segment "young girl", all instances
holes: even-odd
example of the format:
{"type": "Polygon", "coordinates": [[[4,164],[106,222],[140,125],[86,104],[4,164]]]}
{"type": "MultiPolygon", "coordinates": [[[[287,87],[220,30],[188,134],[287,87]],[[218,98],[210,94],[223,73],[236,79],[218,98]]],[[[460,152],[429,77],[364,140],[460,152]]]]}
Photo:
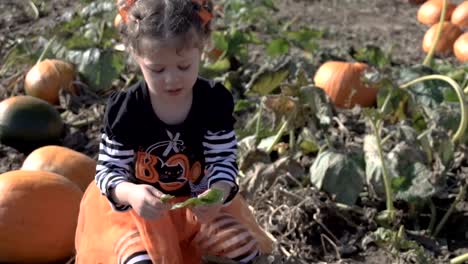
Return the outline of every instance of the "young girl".
{"type": "Polygon", "coordinates": [[[144,78],[126,91],[114,93],[109,99],[105,114],[95,183],[89,186],[82,201],[76,236],[76,263],[131,264],[140,263],[171,263],[175,264],[200,263],[202,255],[214,255],[226,257],[244,263],[250,263],[259,253],[259,244],[250,231],[229,212],[237,192],[236,137],[233,129],[234,121],[232,114],[234,102],[231,93],[221,84],[199,77],[198,72],[202,50],[210,35],[210,21],[212,17],[212,4],[207,0],[120,0],[118,7],[124,23],[120,30],[131,55],[139,66],[144,78]],[[215,205],[169,210],[171,205],[191,197],[205,195],[213,187],[224,192],[223,201],[215,205]],[[164,204],[160,199],[165,193],[177,197],[164,204]]]}

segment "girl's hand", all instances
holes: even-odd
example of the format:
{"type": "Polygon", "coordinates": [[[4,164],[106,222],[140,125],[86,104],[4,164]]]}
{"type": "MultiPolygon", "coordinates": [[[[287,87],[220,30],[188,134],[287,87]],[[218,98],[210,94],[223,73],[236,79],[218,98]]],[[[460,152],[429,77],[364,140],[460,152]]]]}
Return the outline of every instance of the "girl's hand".
{"type": "Polygon", "coordinates": [[[160,199],[162,197],[163,193],[158,190],[154,187],[149,185],[144,184],[123,183],[116,185],[115,192],[115,196],[117,201],[126,203],[132,206],[133,210],[140,216],[147,219],[151,220],[155,220],[159,218],[167,211],[171,208],[171,205],[167,203],[162,203],[160,199]]]}
{"type": "MultiPolygon", "coordinates": [[[[214,219],[219,213],[221,209],[223,206],[224,201],[226,200],[230,193],[232,187],[227,183],[225,182],[216,182],[210,187],[222,190],[224,194],[224,196],[223,200],[217,203],[209,205],[203,205],[192,208],[193,213],[197,216],[198,221],[202,222],[203,223],[207,223],[214,219]]],[[[204,192],[197,197],[201,197],[205,195],[209,192],[209,189],[204,192]]]]}

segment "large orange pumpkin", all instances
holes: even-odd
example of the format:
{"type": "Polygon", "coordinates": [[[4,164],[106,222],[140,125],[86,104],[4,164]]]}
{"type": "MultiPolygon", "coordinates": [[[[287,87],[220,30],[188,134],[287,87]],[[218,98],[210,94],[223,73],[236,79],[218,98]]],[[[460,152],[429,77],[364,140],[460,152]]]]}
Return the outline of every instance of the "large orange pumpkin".
{"type": "Polygon", "coordinates": [[[96,161],[84,154],[74,150],[61,146],[49,145],[36,149],[27,156],[22,165],[21,170],[41,170],[56,173],[65,177],[77,184],[80,189],[84,191],[87,187],[94,179],[96,171],[96,161]]]}
{"type": "Polygon", "coordinates": [[[461,28],[467,28],[468,26],[468,1],[464,1],[457,6],[453,12],[451,18],[451,22],[461,28]]]}
{"type": "Polygon", "coordinates": [[[79,207],[83,192],[77,186],[67,179],[57,174],[41,171],[25,171],[17,170],[4,173],[0,175],[0,263],[51,263],[70,258],[74,252],[74,239],[77,223],[79,207]]]}
{"type": "Polygon", "coordinates": [[[350,63],[351,62],[329,61],[320,66],[315,75],[314,78],[315,85],[323,89],[337,107],[344,108],[351,108],[357,105],[364,107],[372,106],[375,103],[378,90],[363,83],[361,79],[363,73],[368,66],[367,64],[358,62],[350,63]]]}
{"type": "MultiPolygon", "coordinates": [[[[447,55],[452,53],[453,49],[453,45],[455,41],[462,33],[461,29],[457,26],[450,22],[444,21],[442,31],[435,50],[435,54],[442,55],[447,55]]],[[[422,44],[422,48],[424,52],[428,53],[434,41],[440,24],[436,23],[428,29],[424,36],[422,44]]]]}
{"type": "Polygon", "coordinates": [[[59,90],[64,89],[72,93],[77,93],[72,83],[75,78],[76,73],[73,65],[67,62],[55,59],[47,59],[38,63],[31,68],[26,75],[24,86],[26,94],[29,95],[40,98],[47,101],[52,104],[59,104],[59,90]]]}
{"type": "MultiPolygon", "coordinates": [[[[417,13],[417,20],[421,23],[427,25],[432,25],[440,22],[440,18],[442,11],[443,4],[443,0],[429,0],[420,6],[417,13]]],[[[447,5],[445,17],[444,21],[450,21],[451,16],[453,12],[456,7],[456,5],[447,0],[447,5]]]]}
{"type": "Polygon", "coordinates": [[[454,54],[459,61],[463,62],[467,62],[468,60],[468,32],[465,32],[459,37],[457,39],[454,43],[453,50],[454,48],[454,54]]]}

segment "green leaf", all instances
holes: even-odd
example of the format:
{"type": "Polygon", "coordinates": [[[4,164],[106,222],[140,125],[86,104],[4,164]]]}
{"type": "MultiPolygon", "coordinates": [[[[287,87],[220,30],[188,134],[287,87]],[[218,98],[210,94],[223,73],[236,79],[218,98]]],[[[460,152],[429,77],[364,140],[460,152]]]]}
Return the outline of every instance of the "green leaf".
{"type": "Polygon", "coordinates": [[[304,112],[310,114],[304,118],[308,120],[314,121],[317,126],[324,126],[326,127],[330,125],[334,114],[330,103],[328,97],[324,91],[324,90],[312,85],[307,86],[300,88],[300,94],[299,98],[303,105],[304,112]]]}
{"type": "Polygon", "coordinates": [[[436,187],[431,183],[429,178],[431,174],[431,171],[424,164],[420,163],[413,163],[407,170],[408,174],[405,178],[405,184],[398,189],[396,193],[396,198],[409,202],[414,203],[419,203],[423,202],[430,197],[434,195],[437,191],[436,187]]]}
{"type": "Polygon", "coordinates": [[[305,154],[316,153],[320,148],[320,146],[311,130],[309,128],[305,127],[304,127],[298,137],[299,146],[305,154]]]}
{"type": "Polygon", "coordinates": [[[202,196],[197,197],[193,197],[184,201],[184,202],[174,204],[171,209],[172,210],[181,208],[186,207],[195,207],[220,203],[222,202],[224,197],[224,193],[220,189],[212,188],[208,191],[208,193],[202,196]]]}
{"type": "Polygon", "coordinates": [[[294,31],[286,32],[286,37],[296,45],[305,50],[309,52],[313,52],[314,51],[318,48],[318,43],[317,45],[316,41],[322,38],[324,34],[324,31],[307,28],[302,28],[297,31],[294,31]]]}
{"type": "Polygon", "coordinates": [[[214,47],[220,50],[227,50],[229,45],[228,39],[226,37],[221,31],[216,31],[212,33],[212,37],[213,45],[214,47]]]}
{"type": "MultiPolygon", "coordinates": [[[[413,107],[425,107],[434,108],[438,105],[444,101],[444,94],[447,94],[451,89],[449,85],[445,82],[440,80],[429,80],[415,84],[410,87],[406,88],[412,96],[413,100],[417,103],[413,107]]],[[[413,80],[418,78],[424,76],[438,73],[433,70],[424,66],[417,65],[412,67],[406,68],[401,69],[399,73],[399,80],[401,84],[406,83],[413,80]]]]}
{"type": "Polygon", "coordinates": [[[279,86],[289,75],[289,61],[285,60],[283,61],[279,60],[279,62],[276,66],[274,61],[272,64],[266,64],[261,67],[256,73],[252,75],[251,81],[247,84],[248,94],[255,93],[261,95],[267,95],[279,87],[279,86]]]}
{"type": "Polygon", "coordinates": [[[351,56],[358,61],[367,63],[375,66],[382,67],[386,66],[391,64],[391,56],[389,53],[385,53],[380,47],[372,45],[367,45],[367,46],[356,51],[352,50],[351,52],[351,56]]]}
{"type": "Polygon", "coordinates": [[[67,56],[68,60],[74,63],[79,71],[83,76],[86,82],[94,92],[101,92],[111,88],[112,81],[117,78],[120,73],[124,68],[124,60],[122,55],[112,50],[101,50],[94,48],[83,51],[68,51],[67,56]]]}
{"type": "Polygon", "coordinates": [[[311,183],[313,184],[318,188],[332,194],[336,195],[336,201],[342,203],[349,205],[354,205],[358,199],[359,195],[363,188],[364,168],[364,163],[362,157],[362,153],[340,153],[329,150],[327,150],[319,154],[310,168],[310,175],[311,183]]]}
{"type": "Polygon", "coordinates": [[[255,104],[255,103],[245,99],[241,99],[237,100],[234,108],[234,112],[239,112],[244,111],[256,105],[255,104]]]}
{"type": "Polygon", "coordinates": [[[222,58],[224,59],[219,59],[213,63],[209,63],[209,62],[203,64],[200,68],[200,75],[205,77],[208,78],[213,78],[229,70],[231,66],[230,62],[228,58],[222,58]]]}
{"type": "Polygon", "coordinates": [[[431,177],[432,173],[425,163],[426,163],[426,157],[424,152],[417,146],[413,145],[408,142],[399,142],[387,156],[389,163],[389,167],[401,178],[393,182],[395,191],[396,198],[399,199],[414,203],[421,202],[435,194],[437,189],[431,182],[431,177]]]}
{"type": "Polygon", "coordinates": [[[275,39],[273,40],[267,45],[266,50],[267,54],[272,57],[274,57],[286,54],[289,52],[289,44],[287,40],[282,38],[278,38],[280,39],[275,39]]]}
{"type": "Polygon", "coordinates": [[[445,102],[433,107],[424,107],[424,113],[426,114],[428,123],[436,127],[440,127],[444,129],[453,133],[457,130],[460,123],[461,115],[460,107],[458,102],[456,103],[445,102]]]}
{"type": "Polygon", "coordinates": [[[431,148],[433,154],[437,155],[440,159],[442,163],[447,169],[451,168],[454,158],[455,146],[451,139],[449,135],[445,130],[440,127],[435,127],[437,128],[431,129],[431,133],[428,134],[428,141],[431,148]]]}

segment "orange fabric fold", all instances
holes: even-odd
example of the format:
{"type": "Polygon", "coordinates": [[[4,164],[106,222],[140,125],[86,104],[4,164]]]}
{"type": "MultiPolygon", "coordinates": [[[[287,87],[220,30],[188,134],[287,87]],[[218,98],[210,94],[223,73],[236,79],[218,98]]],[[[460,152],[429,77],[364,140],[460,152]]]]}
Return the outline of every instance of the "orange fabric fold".
{"type": "MultiPolygon", "coordinates": [[[[147,220],[140,217],[132,210],[125,212],[117,212],[112,210],[106,197],[102,196],[96,185],[92,182],[84,194],[80,207],[80,211],[75,239],[76,257],[75,264],[108,264],[121,263],[136,252],[147,251],[154,264],[197,264],[201,262],[202,255],[206,253],[193,241],[203,227],[189,208],[183,208],[170,211],[157,220],[147,220]]],[[[262,253],[270,253],[273,247],[273,242],[257,223],[246,202],[241,196],[237,195],[230,205],[222,209],[224,213],[232,216],[239,224],[248,229],[257,242],[262,253]]],[[[187,198],[177,198],[172,202],[179,202],[187,198]]]]}

